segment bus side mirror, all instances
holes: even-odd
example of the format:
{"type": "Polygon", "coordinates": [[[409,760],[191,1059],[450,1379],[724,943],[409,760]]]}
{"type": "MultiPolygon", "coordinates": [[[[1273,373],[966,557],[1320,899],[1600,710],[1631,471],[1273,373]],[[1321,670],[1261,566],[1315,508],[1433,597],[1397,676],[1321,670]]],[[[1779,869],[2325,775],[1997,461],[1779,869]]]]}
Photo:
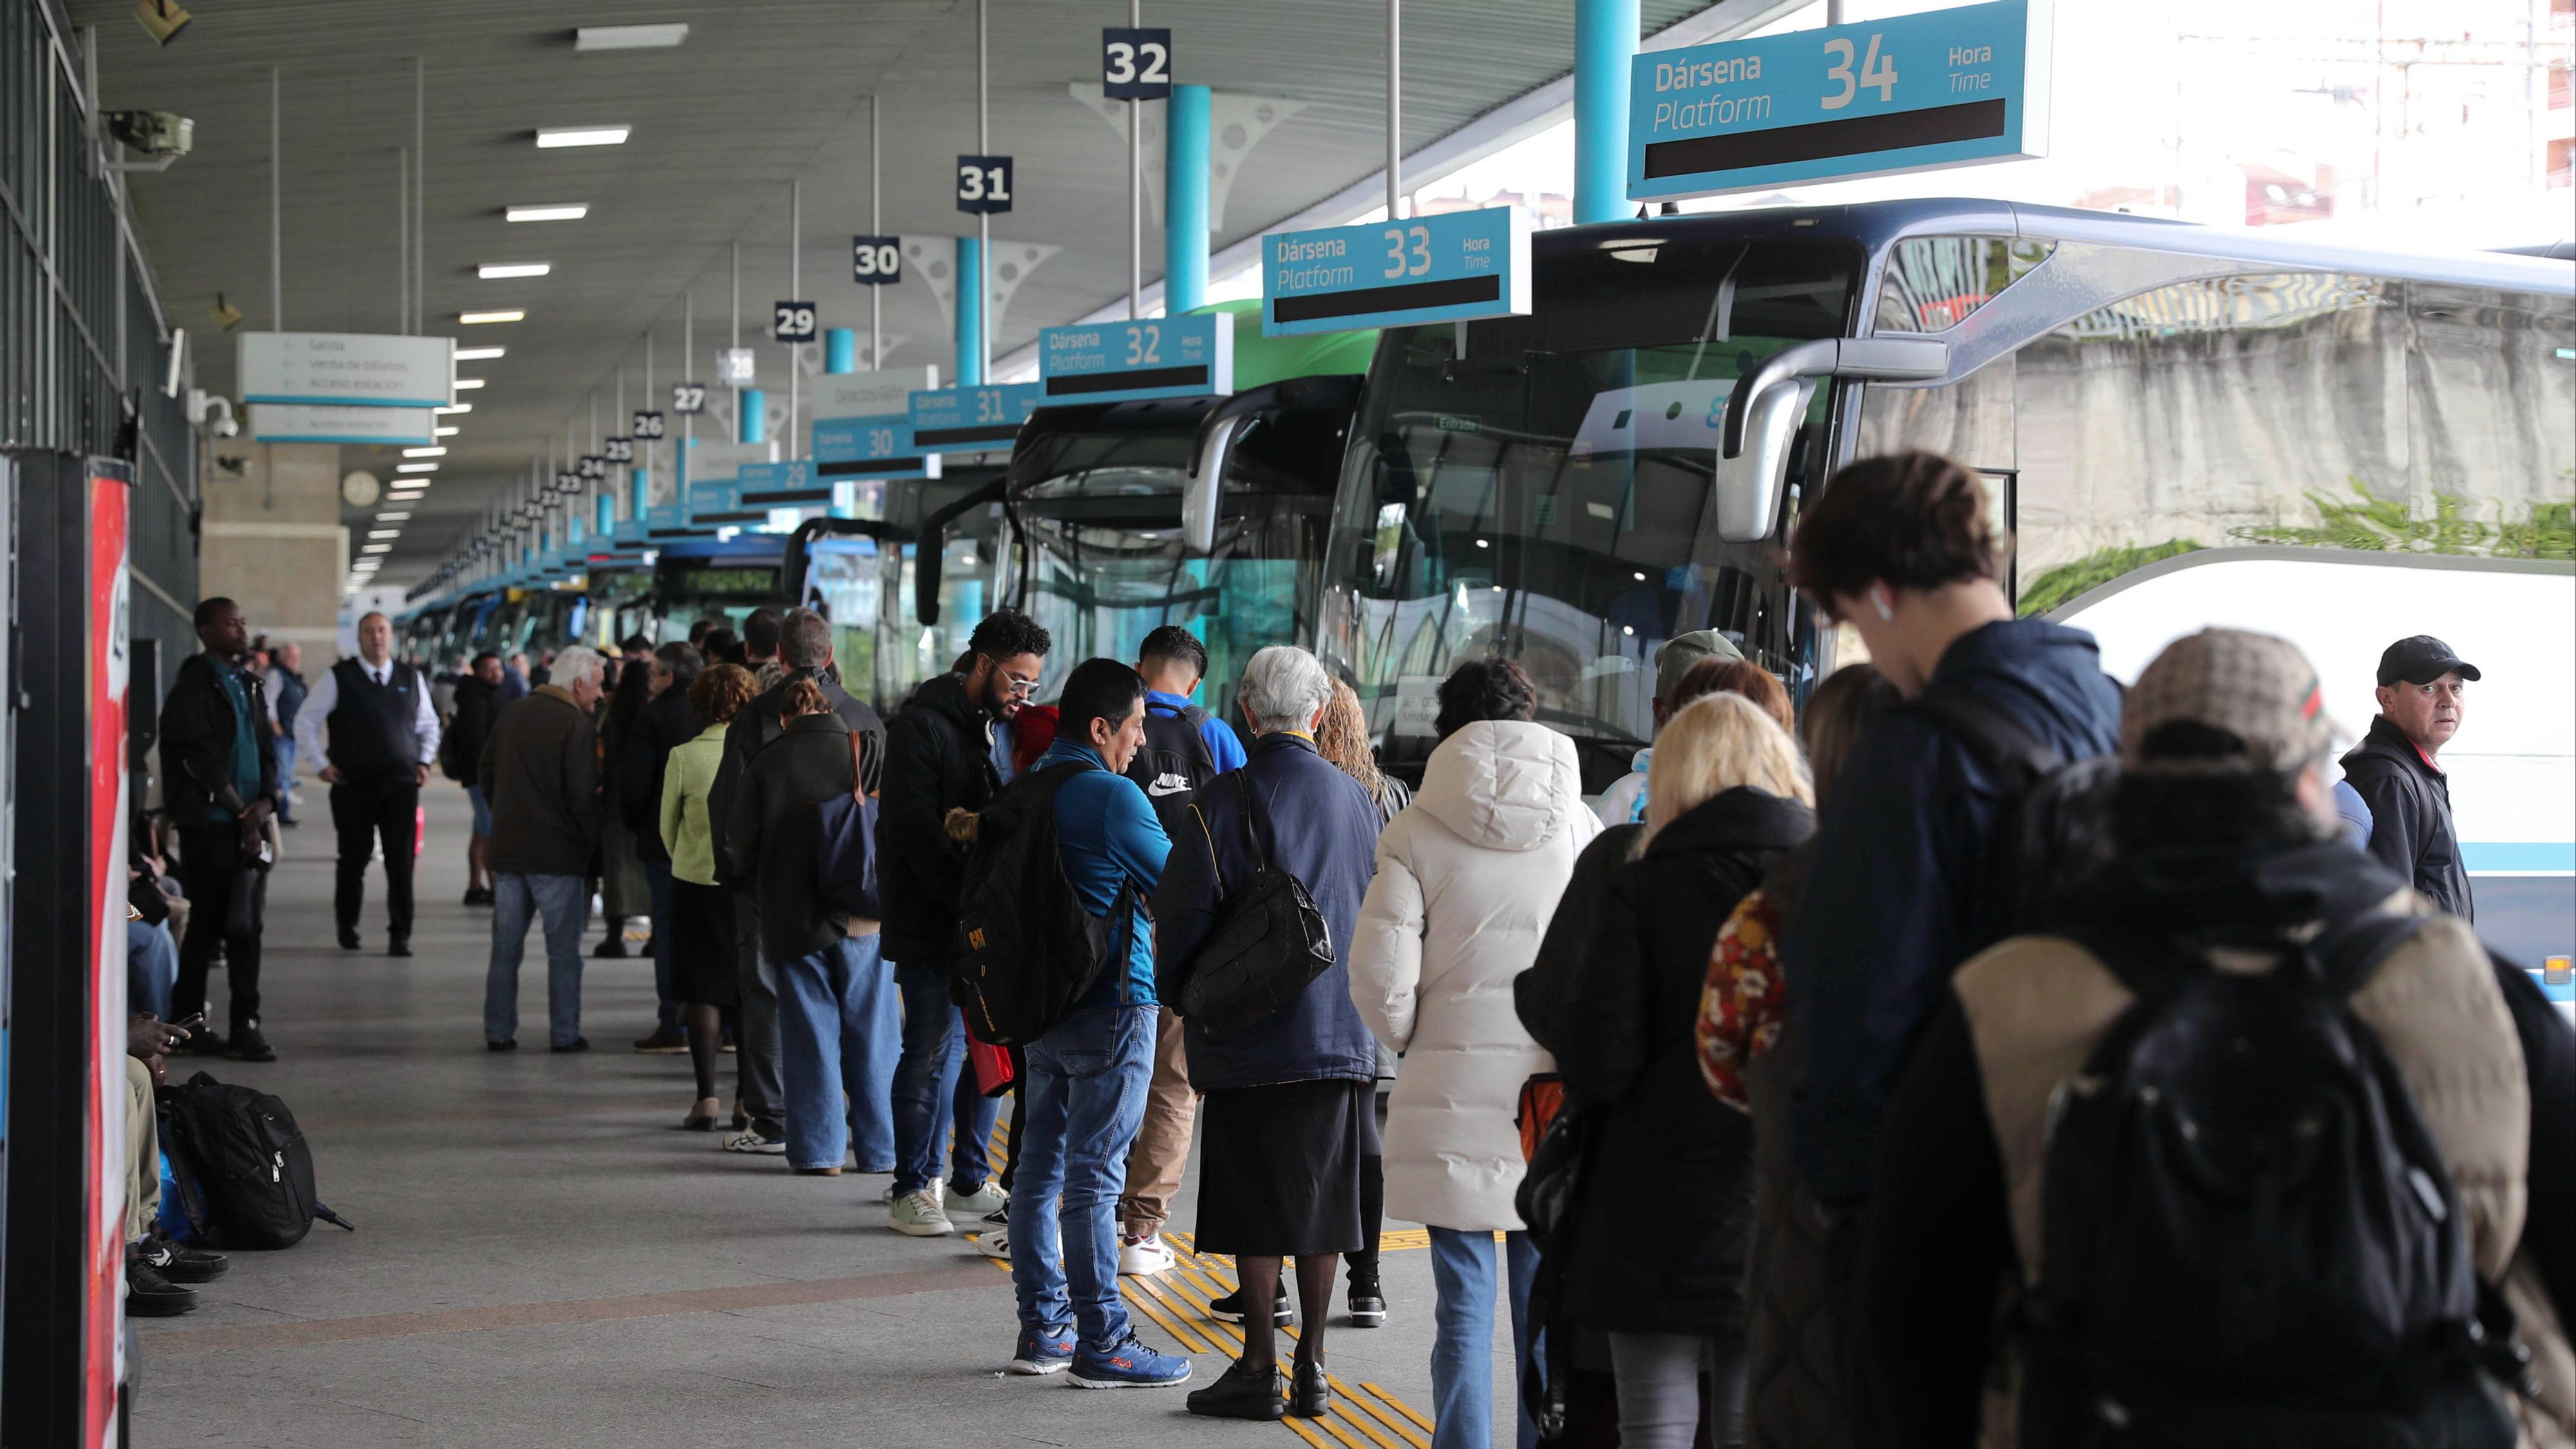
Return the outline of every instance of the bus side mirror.
{"type": "Polygon", "coordinates": [[[1222,482],[1231,451],[1244,430],[1256,419],[1250,413],[1214,418],[1199,434],[1190,475],[1184,480],[1181,514],[1181,542],[1184,553],[1198,558],[1212,554],[1222,505],[1222,482]]]}
{"type": "Polygon", "coordinates": [[[1783,378],[1762,389],[1747,407],[1743,447],[1734,457],[1719,455],[1714,476],[1717,534],[1728,543],[1754,543],[1770,538],[1778,514],[1782,487],[1795,445],[1798,426],[1805,416],[1817,384],[1809,378],[1783,378]]]}
{"type": "Polygon", "coordinates": [[[935,527],[924,528],[915,545],[915,610],[917,622],[926,627],[934,627],[939,623],[941,578],[944,559],[944,531],[935,527]]]}
{"type": "Polygon", "coordinates": [[[1769,537],[1797,426],[1821,377],[1908,382],[1940,382],[1948,377],[1949,344],[1938,339],[1908,338],[1828,338],[1796,344],[1773,354],[1737,383],[1725,402],[1716,472],[1719,535],[1730,542],[1757,542],[1769,537]]]}

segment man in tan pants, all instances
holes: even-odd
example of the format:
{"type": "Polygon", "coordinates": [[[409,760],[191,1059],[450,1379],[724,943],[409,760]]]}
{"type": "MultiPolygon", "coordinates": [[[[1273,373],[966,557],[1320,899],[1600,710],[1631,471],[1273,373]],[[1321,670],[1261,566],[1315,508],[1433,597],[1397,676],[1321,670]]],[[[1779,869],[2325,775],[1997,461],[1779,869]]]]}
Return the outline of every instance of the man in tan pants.
{"type": "Polygon", "coordinates": [[[1130,1275],[1149,1275],[1173,1268],[1176,1258],[1160,1236],[1182,1178],[1190,1149],[1197,1098],[1188,1080],[1181,1017],[1169,1006],[1163,1007],[1158,1023],[1154,1065],[1143,1119],[1126,1166],[1125,1189],[1119,1204],[1122,1232],[1119,1272],[1130,1275]]]}
{"type": "Polygon", "coordinates": [[[160,1200],[160,1159],[154,1089],[163,1071],[163,1055],[183,1045],[191,1033],[145,1014],[131,1017],[124,1066],[129,1091],[126,1106],[127,1181],[124,1227],[128,1314],[138,1316],[172,1316],[194,1310],[199,1295],[181,1284],[209,1281],[230,1266],[223,1255],[178,1245],[160,1233],[157,1222],[160,1200]]]}

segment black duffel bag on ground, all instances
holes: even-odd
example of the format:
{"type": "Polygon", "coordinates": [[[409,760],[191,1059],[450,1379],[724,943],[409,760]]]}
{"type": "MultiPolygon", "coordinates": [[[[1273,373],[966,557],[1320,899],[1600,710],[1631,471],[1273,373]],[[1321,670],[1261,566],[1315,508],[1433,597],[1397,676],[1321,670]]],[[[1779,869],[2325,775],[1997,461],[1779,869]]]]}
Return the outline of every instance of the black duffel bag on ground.
{"type": "Polygon", "coordinates": [[[1214,927],[1192,956],[1179,995],[1179,1013],[1213,1040],[1232,1036],[1279,1011],[1333,965],[1335,957],[1328,926],[1303,885],[1291,873],[1274,865],[1262,843],[1263,825],[1246,770],[1229,772],[1242,801],[1244,828],[1257,867],[1249,880],[1219,900],[1214,927]]]}
{"type": "Polygon", "coordinates": [[[290,1110],[279,1098],[247,1086],[224,1084],[201,1071],[169,1093],[169,1120],[175,1131],[174,1168],[182,1159],[192,1168],[212,1237],[228,1246],[269,1249],[291,1247],[306,1236],[317,1216],[354,1232],[354,1228],[317,1201],[312,1156],[290,1110]]]}

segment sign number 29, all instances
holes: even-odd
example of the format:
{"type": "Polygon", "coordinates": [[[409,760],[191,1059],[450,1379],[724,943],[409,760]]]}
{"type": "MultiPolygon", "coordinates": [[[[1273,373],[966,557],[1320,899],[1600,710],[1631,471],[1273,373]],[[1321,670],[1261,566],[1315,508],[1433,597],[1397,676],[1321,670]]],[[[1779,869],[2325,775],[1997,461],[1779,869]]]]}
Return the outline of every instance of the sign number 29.
{"type": "Polygon", "coordinates": [[[1823,97],[1821,109],[1838,111],[1853,102],[1859,87],[1876,88],[1882,105],[1892,100],[1892,91],[1899,78],[1891,57],[1881,53],[1881,34],[1873,33],[1868,38],[1858,74],[1853,71],[1855,48],[1851,40],[1840,38],[1827,41],[1823,52],[1834,61],[1828,68],[1826,80],[1840,83],[1840,92],[1823,97]]]}
{"type": "Polygon", "coordinates": [[[1425,276],[1432,266],[1429,231],[1425,225],[1415,225],[1408,228],[1388,227],[1382,235],[1389,247],[1387,255],[1388,264],[1382,275],[1387,280],[1425,276]]]}

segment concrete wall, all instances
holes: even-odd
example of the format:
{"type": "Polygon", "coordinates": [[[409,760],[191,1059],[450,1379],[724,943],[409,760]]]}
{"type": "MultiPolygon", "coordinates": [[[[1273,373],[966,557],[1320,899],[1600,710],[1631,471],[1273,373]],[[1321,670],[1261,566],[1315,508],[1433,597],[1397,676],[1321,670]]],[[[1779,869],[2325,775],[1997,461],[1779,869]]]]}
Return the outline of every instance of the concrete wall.
{"type": "Polygon", "coordinates": [[[206,474],[199,583],[204,596],[229,596],[242,605],[254,634],[265,634],[272,644],[294,641],[303,647],[308,680],[339,658],[337,623],[351,545],[341,521],[339,447],[326,444],[268,444],[231,440],[214,444],[206,474]]]}

